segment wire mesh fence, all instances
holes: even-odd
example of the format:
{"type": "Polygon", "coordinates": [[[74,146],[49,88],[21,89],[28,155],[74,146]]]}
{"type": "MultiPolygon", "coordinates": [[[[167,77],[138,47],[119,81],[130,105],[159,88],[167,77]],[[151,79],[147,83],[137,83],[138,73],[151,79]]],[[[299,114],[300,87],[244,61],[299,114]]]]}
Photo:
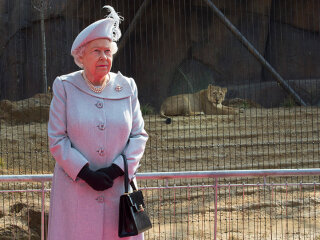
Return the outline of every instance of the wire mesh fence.
{"type": "Polygon", "coordinates": [[[136,80],[139,90],[139,96],[147,130],[150,135],[146,153],[143,159],[142,171],[167,171],[172,169],[193,170],[279,168],[319,167],[319,66],[319,1],[266,1],[263,5],[258,1],[181,1],[85,1],[46,1],[49,7],[44,9],[45,31],[41,31],[41,20],[37,1],[1,1],[1,7],[6,25],[1,30],[12,34],[2,39],[1,62],[0,108],[1,128],[0,161],[3,174],[51,173],[54,165],[47,147],[47,128],[48,112],[52,94],[50,88],[55,77],[76,70],[69,49],[74,38],[83,27],[105,15],[102,9],[103,4],[111,4],[126,18],[122,25],[123,38],[119,43],[119,51],[114,59],[113,72],[120,71],[136,80]],[[210,83],[217,88],[212,94],[221,101],[225,111],[203,98],[202,94],[210,83]],[[203,106],[198,112],[183,111],[170,118],[161,117],[161,112],[180,111],[179,107],[187,104],[203,106]],[[259,61],[245,43],[246,40],[280,76],[276,77],[263,62],[259,61]],[[47,61],[46,76],[48,89],[43,89],[43,60],[47,61]],[[287,85],[309,106],[302,106],[284,85],[287,85]],[[46,48],[41,44],[41,36],[45,32],[46,48]],[[42,59],[41,51],[46,51],[46,59],[42,59]],[[227,91],[226,96],[220,95],[224,87],[227,91]],[[178,94],[186,94],[183,99],[178,97],[174,98],[178,94]],[[284,80],[286,84],[279,81],[279,77],[284,80]],[[232,27],[239,32],[231,31],[232,27]]]}
{"type": "Polygon", "coordinates": [[[219,187],[217,208],[218,214],[216,220],[214,212],[215,211],[214,200],[214,185],[210,186],[201,185],[197,187],[185,186],[181,189],[172,187],[171,189],[158,189],[152,194],[156,197],[154,205],[148,198],[148,203],[153,208],[152,213],[154,224],[154,228],[146,233],[147,239],[293,239],[298,238],[313,239],[317,239],[319,235],[317,215],[319,210],[316,203],[317,199],[316,189],[320,186],[315,184],[306,185],[302,183],[292,184],[269,184],[265,185],[260,183],[248,185],[244,183],[239,185],[228,184],[219,187]],[[217,221],[216,232],[215,231],[215,220],[217,221]]]}
{"type": "MultiPolygon", "coordinates": [[[[148,212],[152,220],[153,228],[145,232],[146,239],[296,239],[318,239],[320,235],[319,227],[319,192],[320,188],[318,177],[312,177],[314,181],[306,182],[313,175],[320,175],[319,169],[309,169],[303,174],[297,170],[293,170],[289,173],[285,171],[275,170],[269,170],[267,174],[257,170],[242,172],[238,170],[230,171],[218,171],[165,173],[168,178],[159,186],[155,179],[166,178],[160,173],[155,173],[139,176],[141,185],[146,183],[146,175],[149,182],[148,186],[143,186],[143,190],[148,212]],[[206,184],[192,184],[192,178],[201,176],[210,181],[206,184]],[[283,181],[282,177],[291,175],[291,181],[283,181]],[[175,178],[179,178],[184,184],[178,183],[175,178]],[[301,176],[309,174],[308,178],[301,176]],[[248,183],[250,177],[253,183],[248,183]],[[218,178],[225,175],[224,179],[218,178]]],[[[49,197],[49,185],[45,182],[50,181],[51,176],[39,176],[32,175],[32,181],[45,181],[41,183],[32,183],[24,182],[28,177],[20,178],[13,176],[9,179],[1,178],[1,187],[8,188],[0,191],[3,205],[0,221],[2,239],[41,239],[45,239],[48,221],[49,197]],[[8,189],[15,184],[15,189],[8,189]]]]}
{"type": "MultiPolygon", "coordinates": [[[[0,175],[52,173],[55,162],[48,149],[47,125],[49,108],[52,96],[51,87],[55,77],[77,70],[70,53],[73,40],[83,28],[108,14],[101,7],[107,4],[112,5],[126,20],[120,25],[123,35],[118,45],[119,50],[114,58],[112,70],[134,78],[138,86],[140,103],[149,137],[139,172],[201,171],[206,170],[319,168],[320,114],[320,53],[320,3],[316,0],[280,0],[276,1],[244,0],[128,0],[84,1],[80,0],[40,1],[2,0],[0,6],[0,175]],[[213,104],[206,96],[209,92],[216,99],[213,104]]],[[[225,208],[231,211],[221,211],[218,239],[261,239],[291,239],[296,238],[317,239],[317,230],[312,231],[318,202],[311,197],[311,185],[276,186],[279,184],[301,182],[290,177],[277,178],[276,185],[256,186],[256,179],[238,179],[231,183],[254,185],[228,187],[228,179],[221,180],[226,186],[218,190],[225,208]],[[230,203],[238,205],[243,201],[254,205],[252,211],[245,207],[228,207],[230,203]],[[307,202],[305,207],[293,201],[302,197],[307,202]],[[262,208],[249,202],[260,197],[262,208]],[[282,194],[286,186],[291,194],[282,194]],[[285,197],[292,198],[289,206],[285,197]],[[243,218],[251,220],[243,223],[243,218]]],[[[201,201],[206,200],[212,188],[159,189],[146,192],[153,196],[149,201],[163,210],[153,212],[154,216],[162,214],[163,226],[154,228],[151,238],[182,239],[186,236],[192,239],[212,239],[212,221],[210,214],[183,215],[178,222],[172,219],[177,210],[187,212],[185,206],[201,208],[201,201]],[[170,196],[169,203],[178,192],[180,199],[198,199],[199,202],[164,211],[165,198],[170,196]],[[184,221],[186,216],[196,219],[196,226],[190,226],[184,221]],[[204,237],[200,238],[197,232],[202,232],[204,237]],[[193,198],[193,193],[201,197],[193,198]]],[[[39,203],[38,193],[17,193],[15,200],[24,203],[28,198],[28,207],[39,203]]],[[[213,185],[210,179],[190,181],[176,180],[174,185],[213,185]]],[[[27,185],[2,185],[2,189],[23,190],[27,185]]],[[[1,200],[3,208],[13,201],[12,196],[1,200]]],[[[147,181],[142,184],[148,186],[164,184],[156,179],[156,183],[147,181]]],[[[305,177],[303,182],[317,183],[319,179],[305,177]]]]}

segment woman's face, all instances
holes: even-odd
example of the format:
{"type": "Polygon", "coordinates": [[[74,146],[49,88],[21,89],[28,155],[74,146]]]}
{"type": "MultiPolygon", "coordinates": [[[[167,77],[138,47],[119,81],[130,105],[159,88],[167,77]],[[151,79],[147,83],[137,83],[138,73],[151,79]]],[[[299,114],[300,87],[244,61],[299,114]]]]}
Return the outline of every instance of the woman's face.
{"type": "Polygon", "coordinates": [[[109,73],[111,69],[113,57],[111,51],[111,41],[107,39],[97,39],[88,43],[80,60],[83,65],[84,70],[88,78],[94,81],[98,81],[105,77],[109,73]]]}

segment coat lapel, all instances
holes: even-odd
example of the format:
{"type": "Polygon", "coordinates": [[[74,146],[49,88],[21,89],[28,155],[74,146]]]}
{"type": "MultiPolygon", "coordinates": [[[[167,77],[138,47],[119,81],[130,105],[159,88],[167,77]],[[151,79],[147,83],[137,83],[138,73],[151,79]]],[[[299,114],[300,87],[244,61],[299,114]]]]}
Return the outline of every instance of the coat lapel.
{"type": "Polygon", "coordinates": [[[110,81],[104,90],[100,93],[96,93],[90,90],[85,82],[85,81],[82,76],[82,71],[78,71],[71,74],[61,76],[61,80],[66,81],[70,83],[79,89],[87,94],[100,98],[111,99],[121,99],[129,97],[133,95],[133,92],[130,84],[127,78],[123,76],[120,72],[116,73],[114,73],[110,72],[110,81]]]}

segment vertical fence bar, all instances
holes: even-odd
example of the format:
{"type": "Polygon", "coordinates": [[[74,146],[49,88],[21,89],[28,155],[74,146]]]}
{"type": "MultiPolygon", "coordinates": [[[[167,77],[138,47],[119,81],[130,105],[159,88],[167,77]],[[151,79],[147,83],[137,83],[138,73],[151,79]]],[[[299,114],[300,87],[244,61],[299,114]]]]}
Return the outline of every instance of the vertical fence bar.
{"type": "Polygon", "coordinates": [[[285,202],[286,214],[285,218],[286,216],[286,222],[285,220],[286,224],[286,232],[285,230],[286,239],[288,239],[289,233],[288,218],[288,184],[286,181],[286,191],[285,202]]]}
{"type": "Polygon", "coordinates": [[[242,210],[243,208],[242,213],[242,225],[243,233],[242,235],[244,240],[244,231],[245,233],[244,228],[244,221],[245,223],[244,218],[245,218],[244,213],[245,205],[244,207],[245,202],[244,204],[245,197],[244,188],[245,186],[243,182],[242,187],[242,210]]]}
{"type": "Polygon", "coordinates": [[[41,202],[41,240],[44,240],[45,238],[45,218],[44,220],[45,216],[44,210],[45,202],[45,196],[44,181],[42,181],[41,184],[41,195],[42,193],[41,202]]]}
{"type": "Polygon", "coordinates": [[[218,178],[215,178],[215,199],[214,206],[215,204],[214,217],[214,240],[218,239],[217,238],[217,220],[218,222],[217,215],[217,209],[218,193],[218,178]]]}
{"type": "Polygon", "coordinates": [[[175,235],[177,225],[176,218],[176,184],[174,184],[174,208],[173,217],[173,221],[174,227],[173,225],[172,239],[175,239],[174,235],[175,235]]]}
{"type": "Polygon", "coordinates": [[[273,206],[277,205],[275,204],[273,204],[273,189],[274,191],[273,187],[273,183],[271,183],[271,194],[270,209],[270,226],[271,236],[271,240],[273,239],[272,230],[272,218],[273,206]]]}
{"type": "Polygon", "coordinates": [[[202,218],[201,221],[201,227],[202,231],[200,232],[202,232],[201,237],[203,239],[205,235],[205,202],[204,187],[204,183],[202,183],[202,206],[201,213],[200,213],[202,218]]]}
{"type": "Polygon", "coordinates": [[[316,184],[314,181],[314,228],[313,239],[317,238],[316,237],[317,222],[316,219],[317,221],[316,216],[316,184]]]}
{"type": "Polygon", "coordinates": [[[190,228],[189,230],[190,223],[189,225],[190,219],[190,184],[188,184],[187,193],[188,204],[187,205],[188,213],[187,222],[188,220],[187,225],[187,237],[189,240],[189,232],[190,228]]]}
{"type": "Polygon", "coordinates": [[[302,217],[302,213],[301,213],[303,205],[300,208],[300,200],[301,202],[303,201],[302,196],[302,183],[300,180],[299,189],[299,194],[297,194],[297,196],[298,202],[297,200],[298,206],[298,225],[299,239],[301,236],[301,230],[302,220],[301,222],[302,217]]]}
{"type": "Polygon", "coordinates": [[[231,218],[232,212],[231,197],[231,190],[230,181],[228,184],[228,194],[229,204],[228,204],[230,209],[229,212],[229,239],[231,239],[231,236],[230,235],[232,231],[231,230],[231,218]]]}
{"type": "MultiPolygon", "coordinates": [[[[16,204],[15,203],[15,196],[13,192],[12,194],[12,205],[16,204]]],[[[16,213],[14,213],[13,216],[13,221],[16,225],[17,221],[16,218],[16,213]]],[[[16,235],[17,231],[15,228],[13,231],[13,236],[14,240],[16,239],[16,235]]],[[[10,198],[9,200],[9,205],[10,203],[10,198]]]]}
{"type": "Polygon", "coordinates": [[[161,214],[161,203],[162,199],[161,194],[161,184],[160,187],[158,191],[159,195],[159,199],[158,212],[158,222],[159,226],[158,227],[159,235],[159,239],[161,239],[161,219],[160,221],[161,217],[160,218],[161,214]]]}

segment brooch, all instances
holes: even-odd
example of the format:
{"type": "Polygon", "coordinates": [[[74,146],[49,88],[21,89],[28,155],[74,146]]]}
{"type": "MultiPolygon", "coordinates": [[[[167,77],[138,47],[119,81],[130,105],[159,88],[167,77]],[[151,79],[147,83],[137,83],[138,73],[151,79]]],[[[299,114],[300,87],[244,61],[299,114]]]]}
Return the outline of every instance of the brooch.
{"type": "Polygon", "coordinates": [[[122,91],[123,87],[118,85],[115,87],[116,92],[117,91],[118,92],[122,91]]]}

